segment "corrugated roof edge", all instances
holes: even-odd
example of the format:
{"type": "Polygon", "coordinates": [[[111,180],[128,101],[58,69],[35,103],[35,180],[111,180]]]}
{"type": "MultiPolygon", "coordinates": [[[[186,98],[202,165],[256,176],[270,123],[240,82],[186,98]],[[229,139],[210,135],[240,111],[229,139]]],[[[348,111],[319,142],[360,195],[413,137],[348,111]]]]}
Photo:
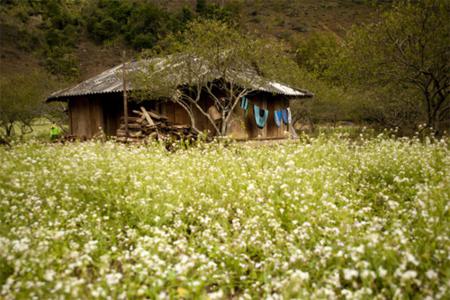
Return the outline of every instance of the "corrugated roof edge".
{"type": "MultiPolygon", "coordinates": [[[[48,96],[45,102],[65,101],[69,99],[62,99],[65,98],[76,97],[80,96],[84,96],[100,94],[106,94],[121,93],[123,92],[122,88],[121,90],[111,91],[103,91],[86,93],[78,94],[69,94],[59,95],[51,96],[53,95],[48,96]]],[[[127,89],[127,91],[130,91],[130,89],[127,89]]]]}
{"type": "MultiPolygon", "coordinates": [[[[86,80],[85,80],[74,86],[59,90],[48,96],[46,102],[59,101],[65,101],[72,97],[100,94],[120,93],[123,92],[122,85],[122,78],[115,73],[123,66],[120,64],[86,80]]],[[[287,85],[277,82],[264,79],[266,81],[264,85],[254,86],[256,91],[257,90],[272,94],[276,94],[299,99],[300,98],[310,98],[314,96],[312,93],[306,90],[302,89],[293,88],[287,85]]],[[[142,68],[142,61],[134,61],[127,63],[129,67],[132,71],[142,68]]],[[[126,90],[134,90],[131,86],[126,90]]]]}
{"type": "MultiPolygon", "coordinates": [[[[82,96],[96,95],[101,94],[107,94],[122,93],[123,91],[121,88],[120,90],[108,91],[103,91],[86,93],[78,94],[71,94],[57,95],[53,96],[51,95],[47,98],[45,102],[49,103],[50,102],[65,101],[69,100],[64,98],[68,98],[82,96]]],[[[292,98],[295,98],[291,100],[310,98],[314,97],[314,94],[306,90],[294,89],[303,93],[303,95],[291,95],[279,93],[276,93],[264,90],[261,89],[260,91],[265,93],[281,95],[292,98]]],[[[127,91],[132,91],[132,89],[127,89],[127,91]]]]}

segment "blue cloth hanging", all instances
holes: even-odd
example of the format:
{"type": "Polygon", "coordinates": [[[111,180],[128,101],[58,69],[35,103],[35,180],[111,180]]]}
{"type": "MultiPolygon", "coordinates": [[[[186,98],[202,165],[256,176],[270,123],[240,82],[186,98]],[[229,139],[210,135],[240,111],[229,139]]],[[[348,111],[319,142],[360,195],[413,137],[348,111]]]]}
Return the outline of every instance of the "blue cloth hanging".
{"type": "Polygon", "coordinates": [[[257,125],[260,129],[264,128],[268,118],[269,112],[268,110],[260,108],[260,107],[255,104],[254,105],[254,112],[255,120],[257,125]]]}
{"type": "Polygon", "coordinates": [[[289,115],[287,109],[282,109],[282,118],[285,125],[288,125],[289,123],[289,115]]]}
{"type": "Polygon", "coordinates": [[[246,111],[248,110],[248,100],[244,95],[241,99],[240,107],[246,111]]]}
{"type": "Polygon", "coordinates": [[[274,113],[274,120],[277,127],[280,127],[281,126],[282,118],[282,111],[280,110],[275,110],[274,113]]]}

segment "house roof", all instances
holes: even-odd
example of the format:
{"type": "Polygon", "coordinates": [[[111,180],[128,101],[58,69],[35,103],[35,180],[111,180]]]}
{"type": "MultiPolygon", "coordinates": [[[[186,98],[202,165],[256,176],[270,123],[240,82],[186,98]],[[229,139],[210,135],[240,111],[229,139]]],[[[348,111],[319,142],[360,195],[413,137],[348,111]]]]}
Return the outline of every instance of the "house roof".
{"type": "MultiPolygon", "coordinates": [[[[47,99],[47,101],[63,101],[71,97],[96,94],[118,93],[123,92],[123,83],[122,72],[123,64],[120,64],[80,83],[74,86],[54,92],[47,99]]],[[[301,98],[311,97],[314,95],[308,91],[300,89],[296,89],[284,84],[266,79],[252,72],[240,73],[236,73],[236,77],[248,79],[242,84],[256,91],[260,91],[292,97],[301,98]]],[[[126,69],[127,73],[146,70],[145,69],[149,60],[141,60],[126,63],[126,69]]],[[[152,61],[164,67],[170,67],[166,59],[155,59],[152,61]]],[[[131,90],[135,89],[131,82],[127,82],[127,90],[131,90]]]]}

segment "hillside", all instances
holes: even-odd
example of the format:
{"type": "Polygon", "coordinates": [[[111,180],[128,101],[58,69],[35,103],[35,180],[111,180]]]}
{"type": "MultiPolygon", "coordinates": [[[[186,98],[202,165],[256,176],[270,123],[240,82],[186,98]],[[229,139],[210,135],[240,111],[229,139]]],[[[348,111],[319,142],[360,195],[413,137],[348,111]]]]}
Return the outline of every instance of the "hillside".
{"type": "MultiPolygon", "coordinates": [[[[24,1],[2,1],[0,11],[0,76],[6,77],[19,73],[25,73],[38,69],[49,69],[57,75],[68,73],[63,71],[58,72],[59,68],[68,69],[72,81],[82,80],[120,62],[123,50],[127,51],[128,56],[136,55],[138,49],[131,47],[129,42],[121,36],[98,42],[89,30],[88,11],[97,1],[54,1],[54,6],[40,6],[35,3],[28,4],[24,1]],[[55,45],[50,44],[56,39],[55,45]]],[[[361,1],[346,0],[334,1],[297,0],[299,1],[279,0],[262,1],[258,0],[247,0],[245,1],[217,1],[217,6],[233,11],[231,18],[244,31],[263,36],[272,36],[293,43],[297,40],[307,38],[311,33],[319,31],[330,31],[342,36],[351,25],[375,19],[376,8],[361,1]]],[[[200,15],[196,6],[200,1],[171,1],[166,5],[161,1],[153,1],[155,6],[161,7],[161,11],[168,14],[179,22],[183,12],[193,17],[200,15]]],[[[100,7],[93,13],[104,13],[107,9],[100,7]]],[[[213,5],[215,1],[209,1],[206,5],[213,5]]],[[[161,31],[154,35],[161,36],[161,31]]],[[[133,34],[141,34],[135,30],[133,34]]]]}

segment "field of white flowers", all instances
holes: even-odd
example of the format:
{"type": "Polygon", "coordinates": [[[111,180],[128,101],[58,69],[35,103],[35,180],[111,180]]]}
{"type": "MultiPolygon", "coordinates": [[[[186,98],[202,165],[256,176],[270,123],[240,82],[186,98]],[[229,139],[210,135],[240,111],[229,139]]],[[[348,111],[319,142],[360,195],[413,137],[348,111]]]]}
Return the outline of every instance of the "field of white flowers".
{"type": "Polygon", "coordinates": [[[235,299],[318,299],[368,299],[449,298],[450,292],[450,153],[448,140],[419,142],[415,139],[396,139],[383,136],[354,140],[336,136],[321,137],[283,144],[257,147],[240,144],[226,146],[211,144],[171,153],[158,146],[126,146],[110,142],[102,143],[92,142],[57,145],[29,142],[0,149],[0,299],[56,298],[108,298],[115,299],[138,298],[235,299]]]}

